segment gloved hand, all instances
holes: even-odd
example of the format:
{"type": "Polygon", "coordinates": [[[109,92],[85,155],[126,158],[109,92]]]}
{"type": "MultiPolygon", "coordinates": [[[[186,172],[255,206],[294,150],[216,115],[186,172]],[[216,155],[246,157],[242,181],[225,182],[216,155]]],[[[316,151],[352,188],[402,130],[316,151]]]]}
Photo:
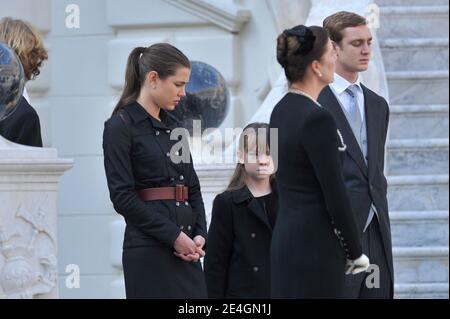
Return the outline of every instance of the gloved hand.
{"type": "Polygon", "coordinates": [[[369,268],[370,264],[369,258],[365,255],[363,253],[358,259],[354,260],[347,260],[346,269],[346,275],[352,274],[355,275],[365,271],[369,268]]]}

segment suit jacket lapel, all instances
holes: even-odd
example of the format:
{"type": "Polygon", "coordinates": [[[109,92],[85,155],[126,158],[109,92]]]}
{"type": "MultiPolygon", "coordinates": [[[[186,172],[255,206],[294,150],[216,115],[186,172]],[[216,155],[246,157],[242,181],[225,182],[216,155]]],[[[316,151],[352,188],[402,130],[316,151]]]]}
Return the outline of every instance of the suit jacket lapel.
{"type": "Polygon", "coordinates": [[[367,131],[368,152],[368,156],[369,176],[372,177],[374,176],[376,164],[377,154],[377,139],[376,141],[377,133],[376,135],[377,129],[376,124],[377,122],[375,110],[376,105],[372,105],[372,101],[370,98],[370,93],[366,87],[362,85],[365,101],[365,111],[367,131]]]}
{"type": "Polygon", "coordinates": [[[338,128],[341,132],[343,136],[345,144],[347,145],[347,152],[349,155],[356,163],[360,169],[365,175],[367,178],[367,167],[364,160],[363,154],[355,137],[351,127],[336,97],[328,85],[321,94],[320,100],[322,105],[330,111],[333,115],[336,121],[338,128]]]}

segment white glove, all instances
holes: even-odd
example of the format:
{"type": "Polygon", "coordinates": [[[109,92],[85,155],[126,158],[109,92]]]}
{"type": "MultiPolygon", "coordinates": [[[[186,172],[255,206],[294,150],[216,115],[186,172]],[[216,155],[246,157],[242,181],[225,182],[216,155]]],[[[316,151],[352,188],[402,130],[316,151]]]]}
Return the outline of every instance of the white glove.
{"type": "Polygon", "coordinates": [[[346,269],[346,275],[352,274],[355,275],[365,271],[369,268],[370,264],[369,258],[365,255],[363,253],[358,259],[354,260],[347,260],[346,269]]]}

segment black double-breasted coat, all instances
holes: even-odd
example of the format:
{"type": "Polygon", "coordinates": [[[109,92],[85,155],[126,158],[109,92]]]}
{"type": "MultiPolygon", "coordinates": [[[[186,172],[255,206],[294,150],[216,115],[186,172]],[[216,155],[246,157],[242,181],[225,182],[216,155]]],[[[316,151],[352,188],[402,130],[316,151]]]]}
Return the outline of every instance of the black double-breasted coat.
{"type": "Polygon", "coordinates": [[[303,95],[288,93],[276,106],[271,116],[270,129],[278,129],[278,139],[277,180],[279,195],[279,211],[276,225],[273,233],[271,255],[272,297],[292,299],[313,298],[344,298],[346,259],[356,259],[362,255],[361,239],[359,235],[346,191],[342,170],[342,156],[343,144],[338,135],[336,124],[331,114],[303,95]]]}
{"type": "MultiPolygon", "coordinates": [[[[270,248],[272,233],[272,228],[266,211],[261,203],[253,196],[247,186],[237,190],[224,192],[216,197],[213,204],[212,217],[208,235],[208,246],[205,259],[205,274],[207,283],[209,298],[216,299],[270,299],[270,248]]],[[[273,190],[273,213],[276,213],[277,194],[275,184],[273,190]]]]}
{"type": "Polygon", "coordinates": [[[180,140],[171,138],[172,131],[179,126],[179,122],[170,114],[161,109],[161,122],[150,116],[142,106],[136,102],[127,106],[119,113],[111,117],[105,124],[103,139],[104,162],[110,197],[116,211],[124,217],[126,225],[123,247],[123,263],[127,298],[171,298],[182,299],[207,297],[204,275],[200,263],[185,262],[174,255],[174,242],[182,231],[192,238],[199,235],[207,239],[206,219],[199,181],[193,166],[192,159],[189,163],[182,162],[178,164],[171,160],[171,154],[176,150],[172,148],[180,140]],[[160,187],[173,187],[177,185],[189,186],[189,199],[184,202],[169,200],[143,201],[137,195],[138,190],[160,187]]]}

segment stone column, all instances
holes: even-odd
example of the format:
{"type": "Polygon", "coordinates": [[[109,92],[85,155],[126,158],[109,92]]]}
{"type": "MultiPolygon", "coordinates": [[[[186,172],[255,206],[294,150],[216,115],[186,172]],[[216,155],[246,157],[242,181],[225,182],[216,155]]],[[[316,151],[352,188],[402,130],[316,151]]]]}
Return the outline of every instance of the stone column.
{"type": "Polygon", "coordinates": [[[0,136],[0,298],[58,298],[57,239],[57,217],[56,198],[59,180],[63,173],[73,166],[72,160],[58,158],[56,150],[22,146],[9,142],[0,136]]]}

